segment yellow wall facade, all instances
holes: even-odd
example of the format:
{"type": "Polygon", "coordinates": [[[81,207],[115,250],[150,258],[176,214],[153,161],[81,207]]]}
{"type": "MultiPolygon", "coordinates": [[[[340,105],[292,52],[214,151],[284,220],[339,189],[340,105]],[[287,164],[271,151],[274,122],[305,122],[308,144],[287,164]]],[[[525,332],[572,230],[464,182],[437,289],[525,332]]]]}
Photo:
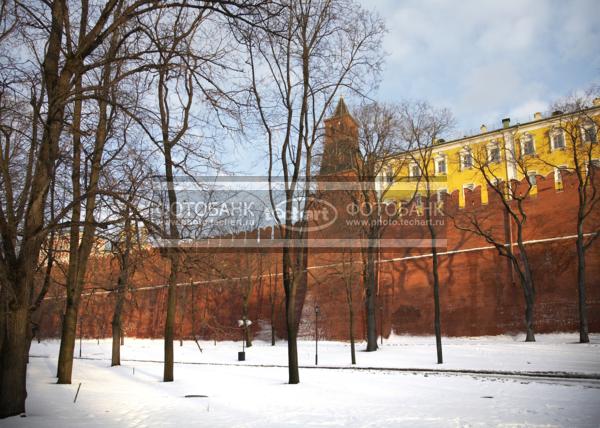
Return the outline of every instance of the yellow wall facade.
{"type": "MultiPolygon", "coordinates": [[[[575,154],[580,160],[576,163],[581,166],[589,163],[590,158],[598,163],[600,159],[600,106],[596,106],[574,114],[559,114],[524,124],[519,124],[469,137],[434,145],[430,150],[415,150],[405,153],[390,161],[396,174],[392,184],[385,186],[385,199],[406,199],[405,195],[414,193],[415,184],[418,188],[418,193],[423,193],[425,179],[416,179],[411,171],[418,162],[423,170],[426,164],[431,190],[442,189],[450,193],[458,190],[460,204],[464,207],[464,194],[463,189],[465,185],[481,186],[482,203],[487,203],[488,199],[486,178],[479,168],[485,168],[488,179],[511,180],[522,180],[527,173],[539,176],[554,174],[557,191],[562,189],[560,174],[556,172],[557,167],[565,167],[572,172],[575,165],[575,154]],[[447,174],[437,174],[435,158],[445,158],[447,174]],[[471,152],[473,166],[469,168],[462,166],[461,153],[471,152]],[[534,153],[530,155],[524,153],[524,146],[530,137],[534,147],[534,153]],[[494,146],[499,149],[499,158],[497,162],[492,161],[490,152],[494,146]],[[557,148],[552,145],[560,143],[560,139],[554,136],[561,133],[564,139],[564,148],[557,148]],[[593,133],[596,142],[582,141],[586,137],[583,132],[593,133]]],[[[530,192],[533,196],[537,190],[534,185],[530,192]]],[[[381,177],[382,182],[387,181],[386,177],[381,177]]]]}

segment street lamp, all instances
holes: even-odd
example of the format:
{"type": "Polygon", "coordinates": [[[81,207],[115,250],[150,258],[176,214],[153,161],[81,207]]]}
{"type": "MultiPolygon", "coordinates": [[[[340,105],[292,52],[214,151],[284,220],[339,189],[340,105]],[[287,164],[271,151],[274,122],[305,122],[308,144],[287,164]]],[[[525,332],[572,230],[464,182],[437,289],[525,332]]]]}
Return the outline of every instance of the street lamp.
{"type": "Polygon", "coordinates": [[[318,322],[319,310],[319,306],[320,305],[316,304],[314,310],[315,308],[315,365],[318,365],[318,322]]]}
{"type": "Polygon", "coordinates": [[[245,341],[247,333],[247,329],[252,323],[251,321],[247,319],[244,315],[241,320],[238,320],[238,326],[241,327],[242,343],[242,351],[238,353],[238,361],[245,361],[245,341]]]}

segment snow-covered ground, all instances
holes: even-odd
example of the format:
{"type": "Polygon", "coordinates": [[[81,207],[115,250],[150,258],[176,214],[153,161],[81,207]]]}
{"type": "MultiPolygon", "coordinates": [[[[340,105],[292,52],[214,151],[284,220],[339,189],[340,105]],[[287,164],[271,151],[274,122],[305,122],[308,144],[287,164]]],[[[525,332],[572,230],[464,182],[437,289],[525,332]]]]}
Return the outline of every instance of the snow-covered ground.
{"type": "MultiPolygon", "coordinates": [[[[483,426],[533,426],[600,427],[600,380],[541,379],[518,377],[366,370],[302,369],[300,385],[286,385],[287,369],[283,367],[260,367],[256,365],[286,365],[286,342],[278,342],[276,347],[258,341],[246,353],[247,362],[237,363],[237,351],[241,350],[241,342],[200,342],[203,353],[192,340],[174,348],[176,362],[219,364],[176,364],[174,383],[162,383],[162,364],[150,361],[162,359],[162,340],[127,339],[122,349],[123,366],[110,368],[110,341],[84,341],[82,348],[83,359],[75,362],[72,385],[55,385],[58,340],[32,344],[28,381],[27,418],[16,417],[0,421],[0,426],[86,427],[91,426],[206,426],[210,427],[349,426],[379,427],[392,426],[442,427],[483,426]],[[81,387],[76,403],[72,403],[80,382],[81,387]],[[205,397],[184,397],[198,394],[205,397]]],[[[444,365],[435,365],[435,345],[432,337],[396,337],[384,342],[382,349],[374,353],[360,352],[365,344],[358,344],[358,367],[415,368],[541,372],[566,372],[600,376],[600,335],[593,335],[591,344],[577,344],[575,334],[538,335],[536,343],[523,343],[521,337],[504,336],[444,339],[444,365]]],[[[325,366],[350,366],[349,344],[336,342],[319,342],[319,364],[325,366]]],[[[314,342],[303,340],[300,344],[300,364],[314,367],[314,342]]]]}

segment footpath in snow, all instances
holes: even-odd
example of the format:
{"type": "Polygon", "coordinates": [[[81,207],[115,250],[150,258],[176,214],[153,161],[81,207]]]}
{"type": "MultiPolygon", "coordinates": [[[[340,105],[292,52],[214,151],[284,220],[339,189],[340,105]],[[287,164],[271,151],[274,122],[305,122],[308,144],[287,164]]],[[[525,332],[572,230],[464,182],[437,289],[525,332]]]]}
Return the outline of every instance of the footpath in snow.
{"type": "MultiPolygon", "coordinates": [[[[577,374],[594,374],[600,376],[600,335],[592,335],[591,344],[578,344],[576,334],[539,334],[535,343],[525,343],[523,335],[464,338],[443,338],[444,365],[436,364],[435,341],[433,337],[394,336],[384,342],[377,352],[368,353],[361,351],[367,346],[359,342],[356,346],[357,367],[437,369],[514,372],[563,372],[577,374]]],[[[242,342],[221,342],[199,341],[202,353],[194,341],[184,341],[182,346],[175,342],[175,362],[226,364],[237,364],[237,352],[242,350],[242,342]]],[[[245,365],[287,365],[287,349],[285,341],[278,341],[275,347],[263,341],[255,341],[251,348],[247,348],[245,365]]],[[[120,353],[123,360],[163,361],[163,340],[127,339],[120,353]]],[[[351,367],[349,343],[325,341],[318,341],[319,366],[351,367]]],[[[82,358],[110,359],[112,345],[110,338],[99,341],[85,339],[82,344],[82,358]]],[[[315,356],[315,341],[303,340],[299,342],[299,364],[305,366],[314,366],[315,356]]],[[[49,340],[32,344],[31,355],[42,356],[58,356],[59,340],[49,340]]],[[[79,355],[79,340],[74,353],[79,355]]]]}

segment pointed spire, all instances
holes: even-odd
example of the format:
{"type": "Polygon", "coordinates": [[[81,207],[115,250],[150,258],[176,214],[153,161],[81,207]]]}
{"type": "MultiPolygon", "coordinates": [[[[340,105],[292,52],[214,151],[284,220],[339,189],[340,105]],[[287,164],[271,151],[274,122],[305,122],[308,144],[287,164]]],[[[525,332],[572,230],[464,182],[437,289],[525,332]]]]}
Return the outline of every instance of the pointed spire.
{"type": "Polygon", "coordinates": [[[333,117],[341,117],[346,115],[350,115],[349,111],[344,101],[344,100],[343,96],[341,96],[335,109],[335,111],[333,117]]]}

